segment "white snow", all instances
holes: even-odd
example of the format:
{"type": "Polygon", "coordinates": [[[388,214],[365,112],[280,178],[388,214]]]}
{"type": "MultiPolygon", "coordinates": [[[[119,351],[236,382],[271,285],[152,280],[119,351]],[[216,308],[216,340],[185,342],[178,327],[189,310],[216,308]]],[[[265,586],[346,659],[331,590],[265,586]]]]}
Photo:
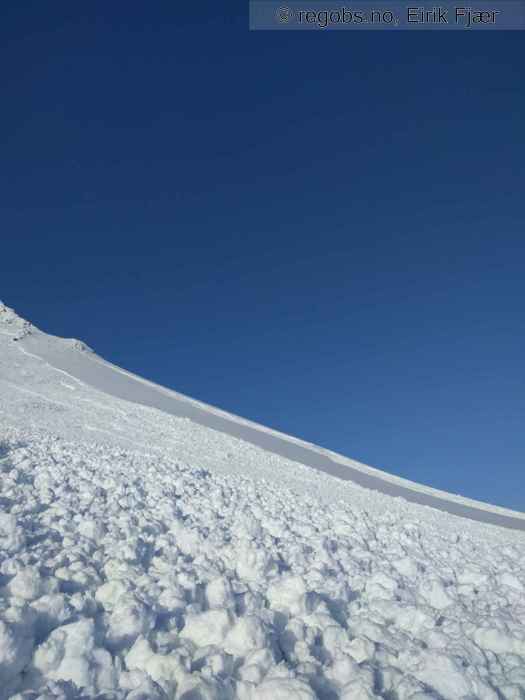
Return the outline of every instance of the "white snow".
{"type": "MultiPolygon", "coordinates": [[[[0,700],[30,700],[58,698],[222,700],[334,699],[435,700],[524,700],[525,694],[525,516],[404,483],[370,469],[376,491],[326,472],[323,451],[197,404],[199,415],[152,406],[151,395],[127,397],[101,391],[99,375],[91,382],[91,367],[102,367],[106,378],[117,372],[78,343],[46,336],[0,304],[0,700]],[[432,495],[437,509],[390,495],[392,483],[419,496],[432,495]],[[304,463],[290,459],[275,441],[300,446],[304,463]],[[464,508],[471,518],[450,514],[450,505],[464,508]],[[208,410],[223,423],[207,425],[208,410]],[[502,527],[482,521],[496,515],[502,527]],[[264,436],[258,443],[246,426],[264,436]]],[[[183,397],[149,387],[168,401],[195,407],[183,397]]],[[[146,384],[123,373],[136,392],[146,384]]]]}

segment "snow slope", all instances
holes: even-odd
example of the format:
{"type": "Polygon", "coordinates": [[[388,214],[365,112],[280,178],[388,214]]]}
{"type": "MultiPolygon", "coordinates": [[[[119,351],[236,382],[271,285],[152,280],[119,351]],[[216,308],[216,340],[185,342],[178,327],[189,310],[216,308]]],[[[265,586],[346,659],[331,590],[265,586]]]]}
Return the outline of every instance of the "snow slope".
{"type": "MultiPolygon", "coordinates": [[[[118,398],[158,409],[174,416],[185,417],[199,424],[238,438],[278,455],[321,471],[392,496],[398,496],[410,501],[434,507],[455,514],[486,522],[525,530],[525,514],[478,502],[405,480],[359,463],[335,453],[238,417],[202,403],[138,377],[102,359],[79,340],[66,340],[42,333],[20,318],[18,324],[19,331],[20,349],[45,361],[54,368],[61,370],[90,386],[118,398]]],[[[17,315],[10,309],[10,315],[17,315]]]]}
{"type": "Polygon", "coordinates": [[[80,343],[45,335],[0,304],[0,699],[73,698],[148,698],[277,700],[382,698],[386,700],[511,700],[525,698],[525,516],[421,487],[203,405],[135,377],[101,360],[80,343]]]}

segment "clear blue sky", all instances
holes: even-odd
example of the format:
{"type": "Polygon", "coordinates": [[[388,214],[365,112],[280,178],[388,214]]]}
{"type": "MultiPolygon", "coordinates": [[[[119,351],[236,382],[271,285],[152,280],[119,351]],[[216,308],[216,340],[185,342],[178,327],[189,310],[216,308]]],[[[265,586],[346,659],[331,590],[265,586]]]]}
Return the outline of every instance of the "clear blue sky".
{"type": "Polygon", "coordinates": [[[48,332],[82,338],[109,360],[176,390],[417,481],[521,510],[525,509],[524,353],[525,339],[525,137],[524,36],[522,32],[248,32],[247,3],[101,2],[22,2],[3,2],[0,29],[2,80],[0,188],[0,298],[48,332]]]}

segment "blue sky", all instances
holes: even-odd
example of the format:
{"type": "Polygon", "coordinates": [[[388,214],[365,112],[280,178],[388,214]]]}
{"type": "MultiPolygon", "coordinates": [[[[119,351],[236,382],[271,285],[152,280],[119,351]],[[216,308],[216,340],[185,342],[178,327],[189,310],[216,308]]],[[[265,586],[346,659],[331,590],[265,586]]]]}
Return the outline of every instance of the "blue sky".
{"type": "Polygon", "coordinates": [[[57,3],[5,2],[0,32],[2,83],[0,190],[1,298],[46,331],[84,339],[107,359],[176,390],[419,482],[523,510],[525,506],[524,455],[525,228],[524,224],[525,100],[522,32],[249,32],[246,3],[201,3],[184,9],[174,3],[57,3]]]}

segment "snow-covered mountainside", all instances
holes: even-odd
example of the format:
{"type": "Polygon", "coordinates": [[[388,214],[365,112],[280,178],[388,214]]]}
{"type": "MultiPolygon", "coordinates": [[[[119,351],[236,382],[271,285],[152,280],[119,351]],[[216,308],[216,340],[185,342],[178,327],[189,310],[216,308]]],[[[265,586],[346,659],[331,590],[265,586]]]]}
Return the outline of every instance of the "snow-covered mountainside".
{"type": "Polygon", "coordinates": [[[58,698],[222,700],[337,699],[434,700],[516,700],[525,698],[525,516],[413,484],[230,415],[137,378],[103,361],[80,342],[47,336],[0,303],[0,700],[58,698]]]}

